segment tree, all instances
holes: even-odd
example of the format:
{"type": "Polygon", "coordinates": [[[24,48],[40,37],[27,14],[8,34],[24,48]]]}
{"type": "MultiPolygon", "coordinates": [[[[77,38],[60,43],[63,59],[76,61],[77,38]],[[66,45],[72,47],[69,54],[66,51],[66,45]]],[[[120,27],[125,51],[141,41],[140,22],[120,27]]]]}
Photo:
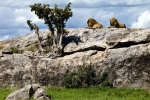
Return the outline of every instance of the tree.
{"type": "Polygon", "coordinates": [[[44,4],[42,5],[41,3],[37,3],[37,4],[30,5],[31,11],[31,12],[34,11],[36,15],[37,15],[39,19],[44,19],[45,23],[48,27],[51,32],[53,41],[53,47],[52,45],[53,51],[53,53],[57,53],[56,54],[60,53],[61,56],[63,52],[63,50],[62,39],[64,35],[64,28],[66,23],[70,17],[72,17],[73,14],[70,7],[71,3],[68,3],[64,9],[60,8],[57,8],[59,7],[55,4],[54,8],[50,8],[50,5],[48,4],[44,4]],[[56,36],[54,33],[54,32],[56,28],[57,32],[56,36]],[[56,41],[56,38],[60,38],[58,40],[60,41],[56,41]]]}
{"type": "Polygon", "coordinates": [[[43,48],[42,48],[40,39],[39,34],[39,28],[36,24],[30,23],[33,21],[27,20],[27,24],[29,25],[30,29],[31,30],[35,30],[36,36],[37,34],[38,41],[39,51],[42,52],[43,52],[43,48]]]}

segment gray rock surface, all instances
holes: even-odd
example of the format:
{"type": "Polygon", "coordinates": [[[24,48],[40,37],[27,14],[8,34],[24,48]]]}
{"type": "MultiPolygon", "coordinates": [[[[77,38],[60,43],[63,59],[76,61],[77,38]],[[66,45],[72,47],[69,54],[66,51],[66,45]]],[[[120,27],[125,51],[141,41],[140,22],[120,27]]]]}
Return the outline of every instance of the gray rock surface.
{"type": "Polygon", "coordinates": [[[48,95],[45,91],[44,89],[40,88],[38,88],[35,92],[33,97],[34,97],[35,100],[50,100],[49,96],[48,95]]]}
{"type": "Polygon", "coordinates": [[[0,51],[0,57],[3,57],[3,54],[1,50],[0,51]]]}
{"type": "Polygon", "coordinates": [[[12,54],[13,52],[10,45],[5,45],[5,46],[2,50],[2,54],[12,54]]]}
{"type": "Polygon", "coordinates": [[[32,86],[30,85],[29,85],[25,86],[25,87],[20,89],[13,92],[9,95],[8,96],[5,100],[28,100],[30,97],[32,93],[33,95],[32,86]]]}
{"type": "Polygon", "coordinates": [[[29,100],[33,95],[33,99],[36,100],[51,100],[51,99],[45,91],[45,90],[40,87],[41,86],[37,84],[33,84],[31,85],[27,85],[24,87],[11,93],[12,94],[9,94],[5,100],[29,100]]]}
{"type": "MultiPolygon", "coordinates": [[[[55,58],[57,59],[52,59],[46,56],[36,56],[32,55],[28,56],[24,54],[18,54],[6,55],[0,58],[0,86],[6,85],[14,87],[19,86],[23,87],[24,85],[29,84],[40,83],[41,85],[56,86],[62,86],[63,77],[67,69],[71,72],[76,71],[80,65],[93,63],[91,64],[95,64],[94,69],[96,69],[96,73],[99,74],[105,71],[109,73],[109,77],[113,83],[115,87],[139,88],[143,88],[150,89],[150,48],[150,29],[127,29],[129,28],[124,29],[118,28],[120,29],[114,28],[110,29],[106,28],[102,29],[88,29],[80,28],[78,29],[66,29],[69,31],[68,36],[64,39],[63,43],[66,44],[64,50],[66,56],[55,58]]],[[[32,42],[37,43],[33,33],[24,36],[20,38],[13,39],[14,44],[20,45],[20,48],[26,48],[27,45],[32,42]]],[[[41,31],[41,34],[43,34],[42,40],[45,41],[47,32],[41,31]]],[[[3,41],[3,44],[8,44],[13,40],[3,41]]]]}

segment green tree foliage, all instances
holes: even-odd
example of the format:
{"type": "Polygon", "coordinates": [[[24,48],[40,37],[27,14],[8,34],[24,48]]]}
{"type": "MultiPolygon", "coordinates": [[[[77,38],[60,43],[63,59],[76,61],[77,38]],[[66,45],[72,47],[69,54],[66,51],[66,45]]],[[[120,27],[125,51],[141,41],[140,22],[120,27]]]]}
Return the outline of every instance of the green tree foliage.
{"type": "Polygon", "coordinates": [[[27,21],[28,26],[29,24],[30,30],[34,30],[34,26],[32,22],[31,24],[32,21],[28,20],[27,21]]]}
{"type": "MultiPolygon", "coordinates": [[[[72,17],[73,14],[70,7],[71,3],[68,3],[64,9],[60,8],[57,8],[59,7],[55,4],[54,8],[50,8],[50,5],[48,4],[44,4],[39,3],[31,5],[30,4],[31,12],[34,11],[36,15],[37,15],[39,19],[44,19],[45,23],[48,27],[51,32],[53,41],[53,47],[56,46],[57,46],[62,49],[62,40],[64,32],[63,30],[65,26],[66,23],[70,17],[72,17]],[[54,31],[55,27],[57,30],[57,36],[55,36],[54,31]],[[58,35],[59,36],[59,40],[57,43],[56,39],[58,35]]],[[[32,27],[31,28],[32,30],[32,27]]]]}

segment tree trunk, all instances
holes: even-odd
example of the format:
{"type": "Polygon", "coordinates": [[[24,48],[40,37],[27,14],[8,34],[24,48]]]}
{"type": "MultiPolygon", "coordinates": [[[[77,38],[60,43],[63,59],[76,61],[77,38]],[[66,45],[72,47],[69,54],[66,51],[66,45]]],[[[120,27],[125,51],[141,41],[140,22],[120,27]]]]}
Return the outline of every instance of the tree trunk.
{"type": "Polygon", "coordinates": [[[35,23],[34,25],[35,33],[36,33],[38,40],[39,51],[42,52],[43,52],[43,48],[42,48],[40,39],[39,34],[39,30],[38,25],[37,27],[35,23]]]}
{"type": "Polygon", "coordinates": [[[53,46],[56,46],[55,39],[56,41],[54,33],[54,30],[51,25],[49,29],[51,31],[53,42],[53,46]]]}
{"type": "Polygon", "coordinates": [[[61,26],[61,30],[60,35],[59,44],[58,45],[60,46],[58,46],[60,50],[60,54],[63,55],[64,51],[64,49],[62,43],[63,36],[64,32],[64,30],[62,26],[63,24],[61,26]]]}

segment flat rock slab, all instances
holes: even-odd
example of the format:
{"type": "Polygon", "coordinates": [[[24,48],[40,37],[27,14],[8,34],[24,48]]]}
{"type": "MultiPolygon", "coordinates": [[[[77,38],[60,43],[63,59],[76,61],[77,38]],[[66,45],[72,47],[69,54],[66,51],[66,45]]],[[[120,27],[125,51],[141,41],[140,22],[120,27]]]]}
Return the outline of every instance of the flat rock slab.
{"type": "MultiPolygon", "coordinates": [[[[115,87],[136,88],[141,88],[150,89],[150,59],[150,29],[143,29],[139,28],[135,29],[125,28],[116,28],[108,29],[110,28],[98,29],[91,29],[80,28],[76,29],[67,29],[69,32],[65,39],[63,41],[64,44],[66,44],[64,49],[66,54],[65,56],[56,58],[57,59],[52,59],[48,57],[42,56],[38,57],[34,56],[27,56],[23,54],[14,54],[0,57],[0,86],[6,86],[21,87],[31,83],[39,83],[45,86],[63,86],[63,79],[66,71],[73,72],[78,70],[81,65],[86,64],[94,64],[93,68],[95,69],[97,74],[100,74],[105,71],[108,72],[109,79],[112,81],[115,87]]],[[[31,37],[35,37],[33,33],[25,35],[19,38],[15,38],[12,40],[7,41],[3,41],[3,44],[8,44],[12,43],[12,41],[18,45],[23,48],[27,45],[32,42],[36,42],[36,38],[32,39],[31,37]]],[[[41,31],[40,37],[43,32],[43,41],[45,38],[48,31],[41,31]]]]}

